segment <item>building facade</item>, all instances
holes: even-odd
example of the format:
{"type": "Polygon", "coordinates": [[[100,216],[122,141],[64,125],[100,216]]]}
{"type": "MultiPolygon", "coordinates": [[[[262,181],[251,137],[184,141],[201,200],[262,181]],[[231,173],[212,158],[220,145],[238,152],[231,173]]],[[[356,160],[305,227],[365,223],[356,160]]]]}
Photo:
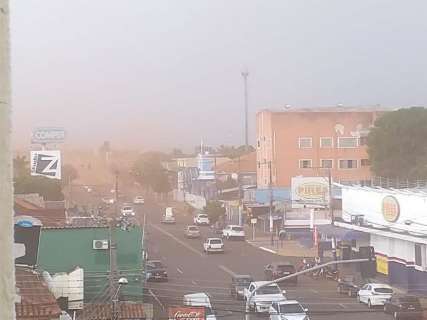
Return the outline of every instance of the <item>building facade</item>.
{"type": "Polygon", "coordinates": [[[365,233],[369,236],[369,245],[373,247],[376,253],[377,271],[387,277],[390,284],[403,288],[412,293],[420,293],[425,294],[427,290],[427,219],[425,215],[427,208],[427,192],[419,189],[414,190],[408,189],[389,189],[353,186],[342,186],[342,193],[343,221],[336,221],[335,225],[342,228],[365,233]]]}
{"type": "Polygon", "coordinates": [[[334,107],[334,108],[302,109],[289,109],[285,111],[275,111],[265,110],[258,112],[256,117],[257,131],[257,183],[259,188],[265,188],[270,186],[290,188],[292,177],[301,176],[305,177],[328,176],[330,172],[334,181],[347,182],[357,182],[370,179],[371,175],[366,145],[368,132],[376,120],[384,111],[378,109],[334,107]]]}

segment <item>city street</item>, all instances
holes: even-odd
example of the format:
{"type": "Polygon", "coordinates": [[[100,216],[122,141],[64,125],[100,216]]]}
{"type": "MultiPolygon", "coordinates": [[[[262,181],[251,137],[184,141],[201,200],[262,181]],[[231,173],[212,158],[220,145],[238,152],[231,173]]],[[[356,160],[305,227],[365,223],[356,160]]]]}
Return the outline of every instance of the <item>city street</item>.
{"type": "MultiPolygon", "coordinates": [[[[212,299],[213,306],[219,316],[228,319],[242,319],[244,315],[244,303],[231,298],[229,287],[232,274],[250,274],[257,280],[264,280],[263,267],[270,262],[288,260],[295,263],[298,261],[277,256],[254,247],[244,241],[225,241],[226,254],[216,254],[206,255],[202,248],[202,239],[206,237],[213,234],[209,227],[201,227],[202,235],[201,239],[185,239],[183,230],[185,226],[192,223],[191,217],[176,214],[177,221],[176,225],[162,225],[160,221],[163,209],[152,203],[147,203],[143,206],[137,207],[137,214],[141,217],[145,214],[147,218],[146,235],[145,239],[148,251],[149,259],[160,259],[167,267],[170,282],[157,283],[149,282],[147,286],[147,293],[151,298],[157,309],[166,311],[168,306],[182,304],[183,294],[198,292],[206,292],[212,299]]],[[[358,303],[355,298],[340,295],[336,294],[336,283],[328,280],[314,280],[306,276],[301,276],[297,287],[282,287],[287,293],[287,298],[297,300],[310,310],[310,319],[358,319],[362,316],[366,319],[388,319],[391,317],[382,313],[382,308],[370,310],[365,306],[358,303]]]]}

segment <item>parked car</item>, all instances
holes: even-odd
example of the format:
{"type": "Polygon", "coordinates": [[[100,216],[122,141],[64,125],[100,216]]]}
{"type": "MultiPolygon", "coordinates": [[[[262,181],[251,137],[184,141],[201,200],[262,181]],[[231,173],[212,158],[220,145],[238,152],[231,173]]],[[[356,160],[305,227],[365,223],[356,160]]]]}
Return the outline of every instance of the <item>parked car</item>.
{"type": "Polygon", "coordinates": [[[170,224],[175,224],[176,222],[172,207],[167,207],[165,210],[165,212],[162,217],[161,223],[170,224]]]}
{"type": "Polygon", "coordinates": [[[103,197],[101,200],[103,203],[108,205],[113,204],[115,203],[115,199],[111,197],[103,197]]]}
{"type": "Polygon", "coordinates": [[[356,284],[353,276],[345,276],[343,277],[338,279],[337,290],[338,294],[346,294],[350,297],[358,296],[357,295],[357,294],[360,288],[359,285],[356,284]]]}
{"type": "Polygon", "coordinates": [[[423,315],[423,312],[419,298],[415,296],[405,295],[398,296],[393,296],[388,300],[384,304],[384,313],[392,314],[394,319],[422,319],[423,315]]]}
{"type": "Polygon", "coordinates": [[[183,305],[185,306],[204,307],[205,309],[206,320],[216,320],[215,312],[214,311],[211,304],[209,297],[206,293],[191,293],[193,294],[188,294],[184,295],[183,300],[183,305]]]}
{"type": "Polygon", "coordinates": [[[393,289],[389,285],[385,284],[375,283],[367,283],[358,291],[357,298],[359,302],[367,304],[369,308],[376,306],[383,306],[385,302],[391,298],[393,293],[393,289]]]}
{"type": "Polygon", "coordinates": [[[121,214],[124,216],[135,216],[135,213],[133,207],[129,205],[124,205],[121,209],[121,214]]]}
{"type": "Polygon", "coordinates": [[[253,280],[252,276],[248,275],[235,275],[232,277],[231,284],[231,288],[230,290],[231,296],[239,300],[244,298],[244,289],[249,287],[250,283],[254,281],[253,280]]]}
{"type": "MultiPolygon", "coordinates": [[[[288,262],[274,262],[276,263],[269,264],[265,266],[264,270],[265,278],[267,281],[271,281],[280,278],[296,273],[296,269],[294,265],[292,263],[288,262]]],[[[296,285],[298,280],[296,276],[294,277],[293,277],[283,281],[283,282],[296,285]]]]}
{"type": "Polygon", "coordinates": [[[268,281],[255,281],[250,284],[249,287],[244,289],[244,298],[247,302],[251,310],[257,313],[268,313],[273,302],[276,302],[286,300],[285,293],[286,295],[286,291],[282,291],[276,283],[272,283],[267,285],[268,281]],[[261,288],[257,290],[260,286],[261,288]]]}
{"type": "Polygon", "coordinates": [[[194,218],[194,224],[197,225],[209,225],[210,222],[208,216],[205,214],[197,214],[194,218]]]}
{"type": "Polygon", "coordinates": [[[221,238],[207,238],[203,244],[204,251],[209,254],[211,252],[219,252],[223,253],[224,251],[224,244],[221,238]]]}
{"type": "Polygon", "coordinates": [[[200,236],[200,231],[198,227],[194,225],[191,225],[186,227],[184,232],[185,236],[185,237],[190,238],[199,238],[200,236]]]}
{"type": "Polygon", "coordinates": [[[223,229],[222,233],[223,237],[227,239],[239,239],[244,240],[245,238],[245,232],[242,226],[236,225],[228,225],[223,229]]]}
{"type": "Polygon", "coordinates": [[[146,276],[146,280],[149,281],[159,280],[160,281],[167,281],[168,279],[166,268],[160,260],[148,260],[145,265],[146,276]]]}
{"type": "Polygon", "coordinates": [[[136,204],[144,204],[145,202],[144,198],[141,196],[136,196],[134,199],[133,203],[136,204]]]}
{"type": "Polygon", "coordinates": [[[286,301],[273,302],[270,308],[270,320],[280,320],[284,319],[291,320],[309,320],[307,313],[308,309],[303,307],[298,301],[294,300],[284,300],[286,301]]]}

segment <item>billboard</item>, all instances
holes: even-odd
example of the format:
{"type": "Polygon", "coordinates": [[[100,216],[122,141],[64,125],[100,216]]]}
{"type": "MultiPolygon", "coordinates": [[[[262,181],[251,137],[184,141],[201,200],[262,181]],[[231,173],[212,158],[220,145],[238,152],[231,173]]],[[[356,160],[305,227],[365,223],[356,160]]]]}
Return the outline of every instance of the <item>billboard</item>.
{"type": "Polygon", "coordinates": [[[63,128],[55,127],[38,127],[40,128],[35,128],[32,133],[31,139],[31,143],[36,144],[49,144],[60,143],[64,142],[65,138],[65,131],[63,128]]]}
{"type": "Polygon", "coordinates": [[[206,316],[205,311],[205,307],[194,307],[182,306],[180,307],[170,307],[168,310],[169,320],[205,320],[206,316]]]}
{"type": "Polygon", "coordinates": [[[324,207],[329,205],[329,183],[328,178],[324,177],[293,177],[291,181],[291,185],[292,193],[291,195],[292,205],[293,208],[308,207],[324,207]]]}
{"type": "Polygon", "coordinates": [[[44,176],[51,179],[61,179],[61,156],[59,150],[48,150],[44,151],[31,151],[31,176],[44,176]]]}

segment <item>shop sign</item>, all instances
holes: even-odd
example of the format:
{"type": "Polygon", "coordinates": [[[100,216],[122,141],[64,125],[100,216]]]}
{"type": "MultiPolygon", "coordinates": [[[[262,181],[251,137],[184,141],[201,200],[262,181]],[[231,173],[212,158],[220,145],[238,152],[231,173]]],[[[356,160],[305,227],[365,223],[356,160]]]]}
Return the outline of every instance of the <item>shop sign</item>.
{"type": "Polygon", "coordinates": [[[382,212],[384,219],[388,222],[395,222],[398,220],[400,213],[400,207],[398,202],[396,198],[392,196],[388,195],[390,196],[385,196],[382,201],[382,212]]]}

